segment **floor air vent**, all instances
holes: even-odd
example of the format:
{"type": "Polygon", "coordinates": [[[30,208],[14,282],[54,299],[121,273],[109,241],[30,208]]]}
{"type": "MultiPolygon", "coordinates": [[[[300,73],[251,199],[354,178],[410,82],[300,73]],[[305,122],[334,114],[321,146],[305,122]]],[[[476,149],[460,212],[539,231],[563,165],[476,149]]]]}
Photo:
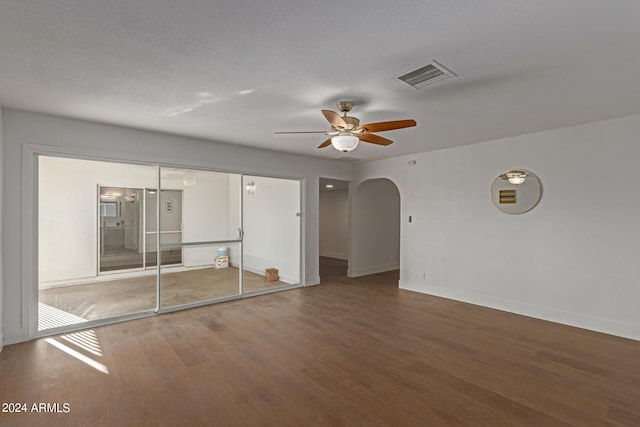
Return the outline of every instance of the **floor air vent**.
{"type": "Polygon", "coordinates": [[[417,89],[431,84],[444,79],[457,76],[454,73],[435,61],[422,67],[399,76],[398,79],[407,84],[417,89]]]}

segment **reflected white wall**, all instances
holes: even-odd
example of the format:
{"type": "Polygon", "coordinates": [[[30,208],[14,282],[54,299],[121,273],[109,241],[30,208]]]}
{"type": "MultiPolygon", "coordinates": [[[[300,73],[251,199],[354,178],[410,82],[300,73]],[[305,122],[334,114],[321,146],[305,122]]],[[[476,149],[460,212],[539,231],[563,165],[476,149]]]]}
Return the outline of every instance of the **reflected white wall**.
{"type": "MultiPolygon", "coordinates": [[[[184,188],[183,205],[183,242],[189,242],[226,240],[236,238],[238,233],[230,233],[230,227],[238,222],[237,218],[231,218],[229,207],[232,196],[229,183],[235,176],[231,174],[205,171],[189,171],[197,180],[196,185],[184,188]]],[[[184,247],[184,266],[191,267],[211,265],[217,253],[217,245],[197,247],[184,247]]]]}
{"type": "MultiPolygon", "coordinates": [[[[39,171],[39,275],[41,286],[68,281],[90,280],[98,275],[98,209],[97,185],[130,188],[156,188],[156,167],[41,156],[39,171]]],[[[282,279],[290,283],[300,283],[300,218],[296,215],[300,210],[300,182],[295,180],[251,176],[244,179],[254,183],[257,191],[252,195],[244,194],[245,269],[262,275],[265,268],[278,268],[282,279]]],[[[161,167],[161,188],[183,191],[182,216],[183,242],[228,240],[237,238],[240,225],[240,175],[205,171],[189,171],[196,179],[196,185],[186,187],[181,180],[187,170],[161,167]]],[[[183,248],[183,267],[211,266],[221,244],[183,248]]],[[[228,245],[232,264],[239,265],[239,245],[228,245]]],[[[156,248],[146,248],[153,253],[156,248]]]]}
{"type": "MultiPolygon", "coordinates": [[[[39,172],[39,278],[42,286],[52,282],[88,280],[97,276],[98,242],[97,223],[97,185],[133,188],[156,188],[156,167],[41,156],[39,172]]],[[[195,241],[219,240],[237,237],[229,235],[229,175],[224,173],[191,171],[197,178],[197,185],[185,186],[182,181],[182,171],[163,168],[162,189],[183,190],[183,241],[195,241]]],[[[184,267],[212,265],[216,247],[204,247],[184,248],[184,267]]],[[[153,252],[155,248],[147,248],[153,252]]]]}
{"type": "Polygon", "coordinates": [[[116,187],[156,188],[156,168],[152,167],[41,156],[39,160],[39,194],[38,199],[39,249],[39,282],[43,283],[96,277],[98,261],[98,194],[98,184],[116,187]]]}
{"type": "Polygon", "coordinates": [[[245,176],[243,188],[244,230],[244,269],[263,275],[266,268],[275,268],[279,270],[280,280],[291,284],[300,282],[300,218],[298,214],[300,210],[300,182],[296,180],[251,176],[245,176]],[[247,183],[253,183],[254,189],[253,194],[249,194],[246,188],[247,183]]]}

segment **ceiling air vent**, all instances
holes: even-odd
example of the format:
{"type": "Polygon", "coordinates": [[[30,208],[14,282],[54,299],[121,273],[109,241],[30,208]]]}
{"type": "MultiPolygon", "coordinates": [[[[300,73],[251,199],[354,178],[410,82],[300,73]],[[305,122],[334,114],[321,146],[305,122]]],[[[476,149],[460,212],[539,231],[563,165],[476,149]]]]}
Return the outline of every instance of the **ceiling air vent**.
{"type": "Polygon", "coordinates": [[[417,89],[447,78],[456,76],[457,75],[435,61],[434,61],[429,64],[422,67],[399,76],[398,79],[407,84],[417,89]]]}

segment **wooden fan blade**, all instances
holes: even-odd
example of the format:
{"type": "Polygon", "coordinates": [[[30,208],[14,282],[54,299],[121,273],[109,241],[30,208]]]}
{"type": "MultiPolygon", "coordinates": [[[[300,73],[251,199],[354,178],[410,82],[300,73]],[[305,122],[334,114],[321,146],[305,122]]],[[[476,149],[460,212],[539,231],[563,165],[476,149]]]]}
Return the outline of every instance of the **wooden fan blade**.
{"type": "Polygon", "coordinates": [[[321,144],[317,147],[318,149],[326,147],[330,145],[331,143],[331,138],[330,138],[326,140],[321,144]]]}
{"type": "Polygon", "coordinates": [[[329,131],[277,131],[273,133],[276,134],[314,134],[321,133],[325,134],[329,131]]]}
{"type": "Polygon", "coordinates": [[[416,121],[411,119],[403,120],[382,122],[372,123],[362,125],[357,128],[359,129],[364,129],[368,132],[378,132],[398,129],[416,126],[416,121]]]}
{"type": "Polygon", "coordinates": [[[361,141],[363,141],[376,144],[385,146],[389,145],[393,143],[394,142],[388,139],[368,132],[365,132],[364,134],[359,137],[361,141]]]}
{"type": "Polygon", "coordinates": [[[340,115],[333,111],[329,110],[321,110],[326,119],[327,119],[334,129],[346,129],[348,125],[347,124],[342,118],[340,115]]]}

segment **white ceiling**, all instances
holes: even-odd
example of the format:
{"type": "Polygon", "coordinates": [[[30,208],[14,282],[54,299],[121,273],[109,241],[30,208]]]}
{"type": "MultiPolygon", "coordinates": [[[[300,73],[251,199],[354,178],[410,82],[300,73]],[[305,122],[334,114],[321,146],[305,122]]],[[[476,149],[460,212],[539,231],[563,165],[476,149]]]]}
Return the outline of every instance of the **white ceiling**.
{"type": "Polygon", "coordinates": [[[598,120],[640,113],[640,0],[431,0],[253,1],[230,0],[0,0],[0,105],[307,155],[341,159],[342,155],[331,147],[317,150],[325,135],[274,135],[273,131],[329,129],[319,109],[334,109],[338,100],[353,100],[357,104],[352,113],[364,123],[412,118],[418,121],[418,127],[380,133],[396,142],[387,148],[364,143],[346,158],[371,160],[462,145],[598,120]],[[408,87],[394,77],[436,60],[459,76],[418,90],[408,87]]]}

